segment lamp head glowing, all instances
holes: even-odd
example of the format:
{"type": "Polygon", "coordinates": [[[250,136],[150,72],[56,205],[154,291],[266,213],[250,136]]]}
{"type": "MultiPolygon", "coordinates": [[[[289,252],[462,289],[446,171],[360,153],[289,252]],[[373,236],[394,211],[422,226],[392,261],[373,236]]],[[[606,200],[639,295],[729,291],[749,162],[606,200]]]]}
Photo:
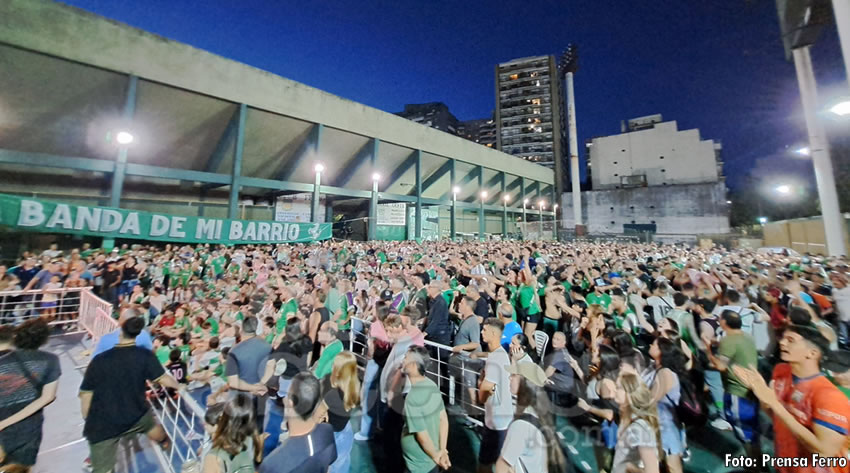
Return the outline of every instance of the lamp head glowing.
{"type": "Polygon", "coordinates": [[[480,193],[482,199],[486,199],[488,195],[488,192],[486,191],[481,191],[481,195],[480,193]]]}
{"type": "Polygon", "coordinates": [[[545,201],[544,200],[540,200],[538,203],[538,204],[541,208],[545,205],[545,201]]]}
{"type": "Polygon", "coordinates": [[[765,217],[759,217],[758,220],[759,223],[763,225],[767,223],[768,221],[769,220],[765,217]]]}
{"type": "Polygon", "coordinates": [[[795,151],[798,154],[805,156],[811,156],[811,152],[810,147],[807,146],[800,148],[795,151]]]}
{"type": "Polygon", "coordinates": [[[319,163],[317,163],[314,167],[315,172],[318,173],[322,173],[324,170],[325,169],[323,164],[319,163]]]}
{"type": "Polygon", "coordinates": [[[504,202],[506,203],[510,201],[510,197],[509,195],[505,195],[503,198],[504,202]]]}
{"type": "Polygon", "coordinates": [[[454,194],[459,194],[460,192],[460,188],[458,186],[454,186],[452,190],[454,194]]]}
{"type": "Polygon", "coordinates": [[[374,182],[380,181],[381,177],[382,176],[378,173],[373,173],[372,178],[374,182]]]}
{"type": "Polygon", "coordinates": [[[118,144],[125,145],[131,144],[134,140],[134,136],[130,133],[126,131],[119,131],[116,135],[115,139],[118,144]]]}
{"type": "Polygon", "coordinates": [[[850,100],[845,100],[838,103],[829,108],[830,112],[841,117],[844,117],[850,115],[850,100]]]}
{"type": "Polygon", "coordinates": [[[787,185],[778,185],[775,190],[779,193],[782,194],[787,194],[791,192],[791,187],[787,185]]]}
{"type": "Polygon", "coordinates": [[[529,203],[529,199],[525,198],[527,199],[524,199],[523,204],[526,205],[529,203]]]}

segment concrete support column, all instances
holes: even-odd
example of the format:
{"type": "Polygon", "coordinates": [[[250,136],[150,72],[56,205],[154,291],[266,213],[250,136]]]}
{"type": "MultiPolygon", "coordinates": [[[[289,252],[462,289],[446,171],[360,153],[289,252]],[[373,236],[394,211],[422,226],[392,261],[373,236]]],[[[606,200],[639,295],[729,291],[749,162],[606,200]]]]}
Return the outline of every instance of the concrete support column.
{"type": "Polygon", "coordinates": [[[501,199],[503,203],[502,226],[502,235],[503,239],[507,237],[507,204],[506,183],[506,177],[504,171],[501,175],[501,199]]]}
{"type": "Polygon", "coordinates": [[[486,226],[484,210],[484,202],[485,198],[481,195],[484,190],[483,177],[483,168],[479,166],[478,179],[478,197],[480,201],[478,216],[479,220],[479,240],[483,241],[485,238],[485,234],[486,226]]]}
{"type": "Polygon", "coordinates": [[[314,185],[311,206],[311,222],[315,223],[319,222],[320,191],[321,185],[321,174],[323,169],[316,169],[314,185]]]}
{"type": "Polygon", "coordinates": [[[231,176],[231,183],[229,196],[228,213],[228,218],[233,219],[238,218],[238,211],[240,186],[240,180],[242,163],[247,106],[244,104],[240,104],[236,138],[231,176]]]}
{"type": "Polygon", "coordinates": [[[577,235],[583,235],[584,233],[580,188],[580,178],[577,135],[574,88],[572,72],[567,72],[566,77],[567,99],[567,113],[569,140],[570,164],[570,172],[573,214],[577,235]]]}
{"type": "Polygon", "coordinates": [[[832,0],[833,9],[837,27],[839,39],[843,56],[845,68],[845,75],[850,83],[850,0],[832,0]]]}
{"type": "MultiPolygon", "coordinates": [[[[125,178],[128,148],[128,144],[119,144],[119,148],[112,177],[109,206],[115,208],[120,207],[121,196],[123,191],[123,186],[125,178]]],[[[138,77],[131,74],[128,78],[128,83],[124,109],[122,117],[123,121],[122,125],[128,127],[129,133],[133,134],[134,132],[130,126],[135,112],[138,77]]],[[[115,243],[114,238],[103,238],[102,247],[108,249],[114,248],[115,243]]],[[[117,133],[123,130],[112,130],[113,139],[117,139],[117,133]]]]}
{"type": "Polygon", "coordinates": [[[422,153],[421,150],[416,150],[415,173],[415,189],[416,193],[415,212],[415,233],[414,237],[418,243],[422,238],[422,187],[421,164],[422,153]]]}
{"type": "Polygon", "coordinates": [[[837,256],[846,254],[843,236],[843,219],[840,212],[834,174],[827,140],[821,123],[818,119],[816,109],[818,103],[816,82],[812,67],[811,58],[808,46],[792,50],[808,133],[810,152],[813,163],[825,230],[827,253],[831,256],[837,256]]]}
{"type": "Polygon", "coordinates": [[[377,216],[378,194],[378,179],[373,179],[368,216],[368,240],[375,240],[377,235],[377,216]]]}
{"type": "Polygon", "coordinates": [[[528,203],[528,199],[525,194],[525,179],[523,178],[520,182],[520,197],[519,197],[522,201],[522,230],[523,238],[524,240],[527,230],[527,213],[526,208],[528,203]]]}

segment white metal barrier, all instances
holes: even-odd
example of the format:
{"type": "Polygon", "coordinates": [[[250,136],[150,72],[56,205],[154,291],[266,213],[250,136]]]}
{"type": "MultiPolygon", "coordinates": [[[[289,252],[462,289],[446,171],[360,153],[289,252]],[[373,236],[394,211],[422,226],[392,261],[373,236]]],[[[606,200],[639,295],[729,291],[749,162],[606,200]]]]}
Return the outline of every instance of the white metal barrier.
{"type": "Polygon", "coordinates": [[[117,329],[119,325],[117,321],[112,317],[112,304],[96,296],[89,290],[81,291],[79,317],[79,325],[83,329],[92,337],[92,346],[96,346],[99,338],[117,329]]]}
{"type": "Polygon", "coordinates": [[[32,318],[43,317],[49,320],[49,325],[62,325],[70,328],[79,322],[82,326],[85,320],[89,320],[92,326],[97,316],[98,309],[111,316],[112,305],[94,295],[89,287],[78,288],[65,288],[51,289],[7,291],[0,292],[0,323],[16,325],[32,318]]]}
{"type": "Polygon", "coordinates": [[[155,444],[153,448],[163,469],[168,473],[175,473],[196,471],[200,472],[201,452],[203,446],[210,438],[204,427],[205,408],[198,404],[188,391],[181,389],[172,396],[163,389],[152,385],[148,400],[154,414],[170,439],[170,446],[165,450],[155,444]]]}
{"type": "MultiPolygon", "coordinates": [[[[449,405],[460,405],[468,417],[468,421],[480,426],[484,413],[484,406],[478,403],[478,383],[484,364],[484,360],[474,360],[466,354],[452,353],[452,347],[426,340],[424,345],[429,349],[431,362],[425,372],[443,389],[448,390],[449,405]],[[458,391],[460,391],[460,401],[458,402],[458,391]]],[[[349,349],[360,361],[359,365],[364,366],[367,361],[367,342],[369,338],[368,331],[371,322],[362,319],[352,318],[352,328],[349,340],[349,349]]]]}

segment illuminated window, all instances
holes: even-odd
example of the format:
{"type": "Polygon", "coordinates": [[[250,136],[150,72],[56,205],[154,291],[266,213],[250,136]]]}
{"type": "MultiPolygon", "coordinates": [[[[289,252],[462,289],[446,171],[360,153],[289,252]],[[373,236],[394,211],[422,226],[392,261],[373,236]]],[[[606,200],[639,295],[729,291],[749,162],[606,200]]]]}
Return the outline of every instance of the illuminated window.
{"type": "Polygon", "coordinates": [[[539,105],[541,104],[541,99],[538,98],[536,99],[531,100],[532,104],[539,105]]]}
{"type": "Polygon", "coordinates": [[[518,74],[513,74],[508,77],[512,80],[514,80],[518,79],[518,74]]]}

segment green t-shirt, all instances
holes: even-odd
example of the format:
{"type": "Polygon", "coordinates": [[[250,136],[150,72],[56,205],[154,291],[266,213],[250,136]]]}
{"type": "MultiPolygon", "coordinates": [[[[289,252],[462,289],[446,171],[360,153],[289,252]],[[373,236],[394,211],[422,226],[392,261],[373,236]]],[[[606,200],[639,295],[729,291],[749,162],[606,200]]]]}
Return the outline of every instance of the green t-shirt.
{"type": "Polygon", "coordinates": [[[386,254],[382,251],[377,254],[379,261],[380,259],[381,264],[383,264],[387,262],[387,258],[386,254]]]}
{"type": "Polygon", "coordinates": [[[206,320],[211,326],[211,330],[210,332],[211,336],[218,336],[220,327],[218,321],[214,318],[211,317],[206,320]]]}
{"type": "Polygon", "coordinates": [[[745,398],[748,394],[748,388],[737,379],[732,370],[733,366],[749,367],[757,365],[758,354],[753,338],[745,333],[734,333],[728,334],[720,340],[717,352],[718,357],[726,359],[727,367],[724,378],[724,390],[727,392],[736,396],[745,398]]]}
{"type": "Polygon", "coordinates": [[[334,358],[343,350],[343,345],[341,341],[336,340],[324,348],[316,364],[314,372],[315,376],[320,379],[330,374],[332,370],[334,358]]]}
{"type": "Polygon", "coordinates": [[[214,275],[218,276],[223,273],[226,260],[222,255],[212,260],[212,266],[214,275]]]}
{"type": "Polygon", "coordinates": [[[412,385],[404,403],[404,413],[405,423],[401,441],[402,452],[407,469],[412,473],[427,473],[434,469],[436,464],[421,447],[415,436],[419,432],[426,432],[435,448],[439,448],[440,413],[445,410],[440,392],[435,383],[429,379],[425,378],[412,385]]]}
{"type": "Polygon", "coordinates": [[[519,298],[520,307],[526,309],[528,315],[533,315],[540,312],[540,308],[535,298],[534,288],[524,284],[519,291],[519,298]]]}
{"type": "Polygon", "coordinates": [[[281,306],[280,315],[276,323],[276,328],[277,334],[283,333],[286,327],[288,314],[296,314],[298,310],[298,305],[294,298],[285,303],[281,306]]]}
{"type": "Polygon", "coordinates": [[[611,302],[611,296],[607,294],[598,295],[594,292],[585,297],[588,305],[597,304],[603,307],[606,312],[611,302]]]}
{"type": "Polygon", "coordinates": [[[165,364],[169,363],[169,359],[171,348],[167,346],[161,346],[155,350],[155,355],[161,364],[165,365],[165,364]]]}

